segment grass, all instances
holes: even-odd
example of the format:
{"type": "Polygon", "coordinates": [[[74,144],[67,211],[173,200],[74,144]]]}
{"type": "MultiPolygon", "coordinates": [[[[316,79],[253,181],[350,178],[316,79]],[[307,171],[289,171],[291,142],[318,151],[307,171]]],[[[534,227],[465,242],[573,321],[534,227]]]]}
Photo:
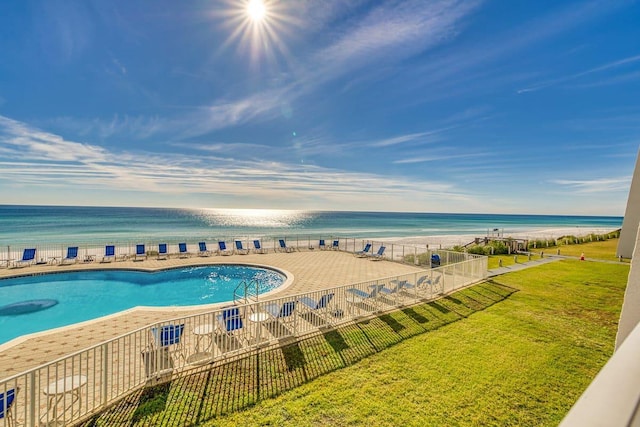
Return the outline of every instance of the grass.
{"type": "MultiPolygon", "coordinates": [[[[558,249],[560,254],[564,256],[579,257],[584,254],[586,260],[593,260],[620,261],[615,255],[619,239],[616,238],[608,240],[566,245],[552,246],[535,249],[531,249],[531,260],[540,260],[540,252],[543,252],[545,256],[558,254],[558,249]]],[[[501,259],[504,266],[514,265],[515,261],[514,256],[519,264],[528,261],[529,257],[523,254],[513,255],[501,255],[489,256],[488,267],[490,269],[498,268],[501,259]]],[[[623,259],[623,262],[629,262],[629,259],[623,259]]]]}
{"type": "Polygon", "coordinates": [[[256,352],[244,359],[203,370],[185,378],[132,395],[84,425],[171,426],[175,425],[222,426],[250,425],[297,426],[414,426],[557,425],[612,353],[619,314],[629,269],[627,265],[564,260],[500,276],[437,301],[387,314],[362,323],[349,325],[280,349],[256,352]]]}

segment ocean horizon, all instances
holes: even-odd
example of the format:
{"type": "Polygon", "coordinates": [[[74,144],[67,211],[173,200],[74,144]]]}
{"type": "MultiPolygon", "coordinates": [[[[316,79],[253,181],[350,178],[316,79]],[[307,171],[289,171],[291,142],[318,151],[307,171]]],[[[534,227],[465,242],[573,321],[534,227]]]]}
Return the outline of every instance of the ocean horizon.
{"type": "Polygon", "coordinates": [[[0,205],[0,245],[10,245],[20,243],[100,243],[121,241],[152,240],[186,240],[264,237],[284,237],[298,235],[328,237],[381,238],[404,238],[421,236],[474,235],[482,236],[495,229],[508,234],[523,233],[555,228],[576,228],[576,235],[581,228],[590,229],[615,230],[622,226],[623,216],[528,215],[524,214],[441,213],[338,211],[247,209],[211,209],[73,206],[0,205]]]}

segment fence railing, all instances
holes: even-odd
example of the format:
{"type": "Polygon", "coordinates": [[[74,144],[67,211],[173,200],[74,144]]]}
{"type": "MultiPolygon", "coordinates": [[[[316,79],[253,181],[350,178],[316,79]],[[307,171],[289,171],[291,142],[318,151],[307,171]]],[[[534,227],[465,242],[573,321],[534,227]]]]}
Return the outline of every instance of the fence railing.
{"type": "Polygon", "coordinates": [[[322,250],[319,244],[321,239],[325,241],[325,250],[333,249],[350,252],[361,251],[368,242],[372,245],[369,253],[374,254],[385,245],[384,259],[421,266],[430,266],[431,255],[438,254],[444,265],[460,262],[468,258],[467,254],[445,250],[367,239],[329,236],[325,238],[305,235],[295,235],[282,237],[238,238],[228,238],[212,241],[204,240],[197,242],[185,240],[156,240],[142,239],[134,241],[128,241],[101,243],[92,242],[63,244],[13,244],[0,247],[0,268],[6,268],[39,264],[46,265],[62,263],[67,255],[69,247],[77,247],[77,257],[69,262],[79,263],[100,262],[105,260],[107,246],[113,246],[113,256],[107,257],[109,261],[119,261],[135,259],[138,245],[144,245],[144,256],[153,258],[158,256],[161,243],[166,245],[166,257],[196,256],[200,254],[200,242],[205,244],[207,255],[241,253],[236,250],[235,241],[241,241],[244,251],[256,252],[253,241],[257,239],[262,249],[267,252],[276,252],[281,251],[279,240],[284,240],[287,247],[296,251],[322,250]],[[21,262],[25,249],[35,249],[35,257],[27,262],[21,262]],[[228,251],[219,250],[219,242],[224,242],[228,251]],[[185,244],[186,252],[180,250],[180,244],[185,244]]]}
{"type": "MultiPolygon", "coordinates": [[[[0,381],[0,402],[5,402],[4,417],[0,419],[0,426],[10,426],[15,418],[22,425],[31,426],[73,423],[102,408],[143,385],[184,374],[201,365],[219,362],[258,348],[291,340],[368,315],[431,299],[487,278],[487,257],[441,252],[441,256],[448,264],[403,275],[368,281],[256,302],[220,307],[204,313],[176,318],[141,328],[0,381]]],[[[345,241],[343,249],[358,246],[363,242],[354,240],[350,243],[345,241]]],[[[402,256],[412,255],[403,251],[402,256]]]]}

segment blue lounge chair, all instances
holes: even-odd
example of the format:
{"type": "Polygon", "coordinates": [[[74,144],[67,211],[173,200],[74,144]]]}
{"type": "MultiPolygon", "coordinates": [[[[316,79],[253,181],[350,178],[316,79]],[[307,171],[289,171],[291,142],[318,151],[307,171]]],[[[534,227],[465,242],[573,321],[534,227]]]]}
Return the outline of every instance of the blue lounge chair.
{"type": "Polygon", "coordinates": [[[290,301],[282,304],[275,302],[266,304],[263,308],[263,310],[271,315],[274,320],[280,320],[284,322],[288,322],[293,321],[293,315],[295,311],[297,301],[290,301]]]}
{"type": "Polygon", "coordinates": [[[320,310],[326,308],[334,296],[334,293],[329,293],[324,295],[317,301],[308,296],[304,296],[298,299],[298,303],[299,302],[304,305],[311,310],[315,311],[320,310]]]}
{"type": "MultiPolygon", "coordinates": [[[[160,328],[154,327],[151,328],[151,333],[154,339],[155,344],[158,349],[167,351],[171,354],[175,354],[186,361],[186,357],[184,353],[184,345],[182,339],[185,323],[180,324],[175,324],[165,325],[160,328]]],[[[166,369],[168,366],[166,367],[160,367],[166,369]]]]}
{"type": "Polygon", "coordinates": [[[325,240],[324,239],[320,239],[319,242],[319,249],[323,250],[327,249],[326,248],[325,240]]]}
{"type": "Polygon", "coordinates": [[[157,259],[160,260],[164,260],[168,259],[167,243],[160,243],[158,246],[158,254],[157,259]]]}
{"type": "Polygon", "coordinates": [[[431,293],[439,292],[438,293],[442,292],[441,285],[440,287],[441,274],[437,274],[433,277],[424,276],[420,279],[424,279],[422,281],[418,280],[417,284],[420,289],[428,288],[431,293]]]}
{"type": "Polygon", "coordinates": [[[226,247],[226,242],[224,241],[219,241],[218,244],[219,248],[218,253],[220,255],[232,255],[233,253],[231,250],[226,247]]]}
{"type": "Polygon", "coordinates": [[[28,266],[35,263],[36,249],[34,248],[30,248],[28,249],[24,249],[22,259],[14,261],[14,267],[21,267],[28,266]]]}
{"type": "Polygon", "coordinates": [[[247,248],[243,248],[242,241],[238,240],[236,240],[235,243],[235,247],[236,247],[235,251],[238,255],[239,254],[245,255],[249,253],[249,249],[247,248]]]}
{"type": "Polygon", "coordinates": [[[370,255],[370,260],[376,261],[384,259],[385,246],[380,246],[377,252],[377,253],[370,255]]]}
{"type": "MultiPolygon", "coordinates": [[[[245,335],[246,332],[244,328],[243,320],[238,307],[231,307],[224,309],[221,313],[216,316],[217,322],[224,336],[235,338],[243,343],[248,343],[248,339],[245,335]]],[[[232,342],[227,345],[233,346],[232,342]]]]}
{"type": "Polygon", "coordinates": [[[12,427],[15,426],[15,418],[13,414],[13,404],[19,388],[18,387],[6,390],[6,392],[0,393],[0,420],[5,419],[8,427],[12,427]]]}
{"type": "Polygon", "coordinates": [[[334,240],[331,247],[332,250],[339,250],[339,240],[334,240]]]}
{"type": "Polygon", "coordinates": [[[103,257],[101,262],[111,262],[116,259],[115,250],[115,246],[113,245],[106,245],[105,248],[105,254],[103,257]]]}
{"type": "Polygon", "coordinates": [[[186,258],[190,257],[190,254],[188,252],[186,243],[180,243],[178,244],[179,250],[179,258],[186,258]]]}
{"type": "Polygon", "coordinates": [[[136,253],[134,257],[134,261],[142,260],[146,260],[147,256],[144,244],[137,244],[136,247],[136,253]]]}
{"type": "MultiPolygon", "coordinates": [[[[384,284],[378,285],[370,285],[371,292],[367,292],[357,288],[350,288],[345,291],[356,297],[354,300],[359,299],[359,302],[369,299],[375,298],[378,294],[384,288],[384,284]]],[[[350,296],[346,297],[349,298],[350,296]]]]}
{"type": "Polygon", "coordinates": [[[394,280],[390,282],[394,284],[394,288],[388,288],[384,287],[379,290],[379,292],[388,296],[396,294],[402,291],[403,288],[408,284],[407,280],[394,280]]]}
{"type": "Polygon", "coordinates": [[[264,254],[266,253],[266,249],[264,249],[261,245],[261,244],[260,240],[253,240],[254,249],[254,253],[264,254]]]}
{"type": "Polygon", "coordinates": [[[381,284],[368,286],[371,290],[370,293],[357,288],[351,288],[346,290],[347,295],[344,300],[349,304],[349,311],[351,311],[353,307],[356,307],[360,312],[363,308],[362,303],[366,302],[369,300],[374,300],[372,304],[373,304],[375,309],[375,300],[379,292],[385,287],[381,284]]]}
{"type": "Polygon", "coordinates": [[[281,252],[284,252],[288,253],[294,250],[292,249],[294,248],[289,247],[288,248],[284,239],[279,239],[279,247],[281,252]]]}
{"type": "Polygon", "coordinates": [[[68,247],[67,249],[67,253],[66,257],[61,260],[61,264],[73,263],[77,263],[78,259],[78,247],[68,247]]]}
{"type": "Polygon", "coordinates": [[[366,257],[371,249],[372,246],[371,243],[367,243],[361,251],[354,252],[354,255],[358,257],[366,257]]]}
{"type": "Polygon", "coordinates": [[[198,256],[205,257],[210,256],[211,254],[211,252],[207,249],[206,242],[200,242],[198,243],[199,247],[198,256]]]}

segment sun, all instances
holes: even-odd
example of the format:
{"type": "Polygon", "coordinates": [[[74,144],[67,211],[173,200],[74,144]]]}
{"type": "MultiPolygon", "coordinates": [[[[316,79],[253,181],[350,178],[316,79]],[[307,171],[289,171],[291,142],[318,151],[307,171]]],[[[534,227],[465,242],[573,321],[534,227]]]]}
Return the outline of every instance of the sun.
{"type": "Polygon", "coordinates": [[[266,15],[266,8],[263,0],[250,0],[247,5],[246,11],[248,16],[252,21],[257,23],[263,21],[266,15]]]}
{"type": "Polygon", "coordinates": [[[251,64],[256,65],[266,60],[274,64],[284,57],[284,61],[289,61],[290,55],[286,43],[287,38],[301,23],[289,12],[295,2],[279,0],[216,0],[216,3],[222,3],[222,7],[212,12],[212,16],[220,20],[221,27],[229,30],[229,35],[219,47],[221,51],[232,45],[237,43],[238,50],[249,53],[251,64]]]}

